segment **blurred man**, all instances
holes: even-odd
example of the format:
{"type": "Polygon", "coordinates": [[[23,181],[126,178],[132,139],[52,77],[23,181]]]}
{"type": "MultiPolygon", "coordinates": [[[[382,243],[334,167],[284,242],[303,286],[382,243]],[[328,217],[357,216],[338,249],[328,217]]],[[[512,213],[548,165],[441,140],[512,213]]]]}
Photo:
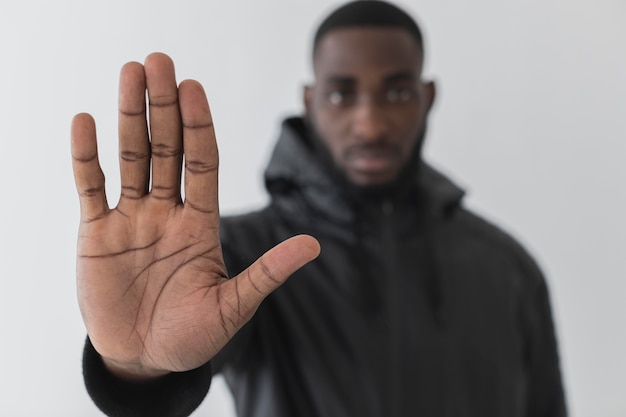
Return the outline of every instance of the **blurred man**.
{"type": "Polygon", "coordinates": [[[423,161],[420,153],[429,112],[435,98],[435,84],[422,78],[424,50],[420,29],[406,13],[383,1],[354,1],[335,10],[317,29],[313,47],[314,84],[304,89],[304,116],[287,119],[265,174],[271,204],[256,213],[219,219],[217,197],[217,152],[211,116],[201,85],[187,80],[177,87],[172,60],[161,54],[149,55],[144,64],[128,63],[122,70],[120,82],[120,157],[122,193],[118,206],[110,210],[104,194],[104,177],[98,164],[94,123],[89,115],[76,115],[72,130],[72,151],[81,212],[78,253],[79,303],[89,335],[84,358],[85,381],[92,398],[105,413],[115,416],[181,416],[190,414],[204,398],[213,374],[222,372],[232,391],[239,416],[474,416],[478,417],[565,416],[565,406],[548,292],[542,274],[524,249],[504,232],[462,207],[463,191],[423,161]],[[185,201],[180,198],[183,161],[185,201]],[[144,95],[147,88],[150,112],[148,122],[144,95]]]}

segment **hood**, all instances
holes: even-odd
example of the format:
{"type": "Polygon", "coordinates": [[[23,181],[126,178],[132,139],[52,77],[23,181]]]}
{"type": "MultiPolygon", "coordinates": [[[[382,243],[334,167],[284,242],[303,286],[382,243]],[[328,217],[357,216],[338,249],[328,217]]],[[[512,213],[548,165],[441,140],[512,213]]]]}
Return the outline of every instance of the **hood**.
{"type": "MultiPolygon", "coordinates": [[[[381,214],[381,200],[355,199],[350,197],[354,195],[344,181],[338,181],[333,169],[315,149],[314,139],[308,136],[308,129],[303,119],[294,117],[285,120],[280,136],[265,172],[265,184],[271,196],[271,202],[281,213],[284,220],[297,224],[304,230],[313,230],[354,244],[357,252],[361,244],[359,228],[369,224],[360,215],[372,209],[381,214]]],[[[431,272],[425,280],[425,289],[436,323],[443,326],[443,292],[438,252],[434,240],[431,219],[450,216],[459,206],[465,192],[439,172],[424,162],[416,151],[416,159],[403,174],[408,176],[400,179],[399,183],[406,186],[398,189],[398,197],[386,195],[386,201],[394,197],[394,211],[396,219],[401,226],[403,221],[421,225],[426,241],[427,258],[431,272]]],[[[408,232],[409,227],[399,228],[408,232]]]]}
{"type": "MultiPolygon", "coordinates": [[[[316,220],[326,219],[331,220],[335,227],[339,224],[352,225],[356,214],[353,202],[348,198],[349,192],[332,176],[324,162],[315,151],[305,123],[301,117],[291,117],[283,122],[281,133],[265,172],[265,181],[266,187],[272,198],[272,203],[278,205],[281,211],[301,217],[305,213],[313,209],[316,220]],[[287,194],[290,198],[281,198],[287,194]],[[294,192],[299,195],[294,199],[294,192]]],[[[414,177],[411,181],[418,193],[421,205],[428,215],[445,215],[459,205],[464,195],[464,191],[439,172],[423,161],[418,162],[418,169],[405,173],[414,177]]]]}

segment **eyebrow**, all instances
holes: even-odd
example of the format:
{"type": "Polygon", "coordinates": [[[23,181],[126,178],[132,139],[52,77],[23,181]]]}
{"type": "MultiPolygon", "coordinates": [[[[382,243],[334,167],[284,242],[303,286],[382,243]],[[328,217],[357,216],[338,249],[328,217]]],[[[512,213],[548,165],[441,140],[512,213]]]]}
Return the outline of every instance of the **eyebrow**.
{"type": "Polygon", "coordinates": [[[404,71],[400,72],[394,73],[384,77],[384,81],[387,83],[390,83],[398,81],[413,81],[417,80],[417,76],[412,72],[407,71],[404,71]]]}
{"type": "Polygon", "coordinates": [[[355,83],[356,81],[357,80],[353,77],[349,76],[333,75],[329,75],[331,76],[326,77],[325,81],[328,83],[337,84],[346,84],[355,83]]]}
{"type": "MultiPolygon", "coordinates": [[[[413,72],[409,71],[402,71],[394,73],[385,76],[383,79],[385,83],[391,83],[401,81],[413,81],[417,80],[417,76],[413,72]]],[[[356,78],[351,76],[335,75],[329,75],[325,80],[326,83],[335,84],[352,84],[356,83],[356,78]]]]}

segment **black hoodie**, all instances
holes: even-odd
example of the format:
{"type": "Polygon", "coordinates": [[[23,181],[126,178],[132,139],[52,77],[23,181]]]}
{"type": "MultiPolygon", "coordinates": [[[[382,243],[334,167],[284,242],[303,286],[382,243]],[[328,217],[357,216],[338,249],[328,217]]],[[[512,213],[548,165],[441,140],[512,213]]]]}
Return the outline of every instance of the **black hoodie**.
{"type": "Polygon", "coordinates": [[[269,206],[257,212],[221,220],[223,252],[230,275],[236,275],[274,245],[298,233],[309,233],[321,241],[321,256],[294,274],[288,281],[265,300],[253,318],[210,364],[191,372],[174,375],[154,387],[142,387],[140,394],[106,374],[88,343],[85,358],[86,385],[98,405],[112,415],[187,415],[202,400],[210,382],[210,370],[223,373],[233,393],[238,414],[242,417],[367,417],[381,416],[462,417],[560,417],[566,415],[556,342],[546,284],[540,270],[522,247],[507,234],[462,207],[463,191],[417,157],[399,188],[367,197],[338,181],[312,144],[302,119],[288,118],[264,176],[272,199],[269,206]]]}

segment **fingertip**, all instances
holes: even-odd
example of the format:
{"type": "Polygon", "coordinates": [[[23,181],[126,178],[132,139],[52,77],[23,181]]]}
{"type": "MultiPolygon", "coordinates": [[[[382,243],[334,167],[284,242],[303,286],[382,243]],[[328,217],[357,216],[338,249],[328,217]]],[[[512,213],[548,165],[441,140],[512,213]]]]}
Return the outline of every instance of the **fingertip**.
{"type": "Polygon", "coordinates": [[[206,98],[206,94],[203,85],[199,81],[192,79],[186,79],[181,82],[179,86],[179,91],[183,94],[191,92],[191,93],[198,94],[206,98]]]}
{"type": "Polygon", "coordinates": [[[136,61],[130,61],[121,66],[121,70],[120,72],[124,73],[133,71],[142,70],[143,70],[143,65],[140,63],[136,61]]]}
{"type": "Polygon", "coordinates": [[[201,83],[195,80],[188,79],[180,83],[179,88],[179,99],[183,122],[187,126],[199,126],[212,125],[213,122],[210,108],[205,91],[201,83]]]}
{"type": "Polygon", "coordinates": [[[321,245],[317,239],[309,235],[303,234],[291,237],[277,246],[285,257],[284,259],[289,260],[290,268],[292,272],[318,257],[321,251],[321,245]]]}
{"type": "Polygon", "coordinates": [[[146,80],[146,76],[144,66],[137,62],[128,62],[122,66],[120,73],[118,96],[118,106],[121,113],[133,115],[144,113],[146,104],[145,100],[146,80]]]}
{"type": "Polygon", "coordinates": [[[167,54],[163,52],[159,51],[154,51],[150,53],[149,53],[146,58],[146,61],[152,59],[161,59],[172,60],[170,56],[167,54]]]}
{"type": "Polygon", "coordinates": [[[73,118],[71,124],[71,137],[73,142],[81,138],[91,134],[95,129],[95,121],[93,117],[88,113],[77,113],[73,118]]]}
{"type": "Polygon", "coordinates": [[[73,118],[71,124],[71,134],[70,134],[72,154],[73,158],[78,160],[91,157],[95,150],[95,120],[89,113],[78,113],[73,118]]]}
{"type": "Polygon", "coordinates": [[[144,65],[146,68],[156,66],[160,66],[164,65],[173,68],[174,64],[172,58],[168,55],[162,52],[152,52],[146,57],[144,61],[144,65]]]}
{"type": "Polygon", "coordinates": [[[72,121],[72,125],[74,125],[78,123],[83,123],[91,121],[92,124],[94,120],[93,118],[90,114],[85,112],[80,112],[82,113],[78,113],[73,117],[72,121]]]}
{"type": "Polygon", "coordinates": [[[310,235],[302,234],[303,235],[298,235],[293,238],[298,239],[303,249],[306,253],[310,255],[310,260],[317,258],[321,252],[321,245],[318,240],[314,237],[310,235]]]}
{"type": "Polygon", "coordinates": [[[130,83],[142,84],[142,88],[146,89],[145,88],[145,84],[143,80],[145,79],[145,74],[144,67],[141,63],[134,61],[125,63],[121,68],[120,73],[120,88],[122,91],[122,87],[130,83]]]}

